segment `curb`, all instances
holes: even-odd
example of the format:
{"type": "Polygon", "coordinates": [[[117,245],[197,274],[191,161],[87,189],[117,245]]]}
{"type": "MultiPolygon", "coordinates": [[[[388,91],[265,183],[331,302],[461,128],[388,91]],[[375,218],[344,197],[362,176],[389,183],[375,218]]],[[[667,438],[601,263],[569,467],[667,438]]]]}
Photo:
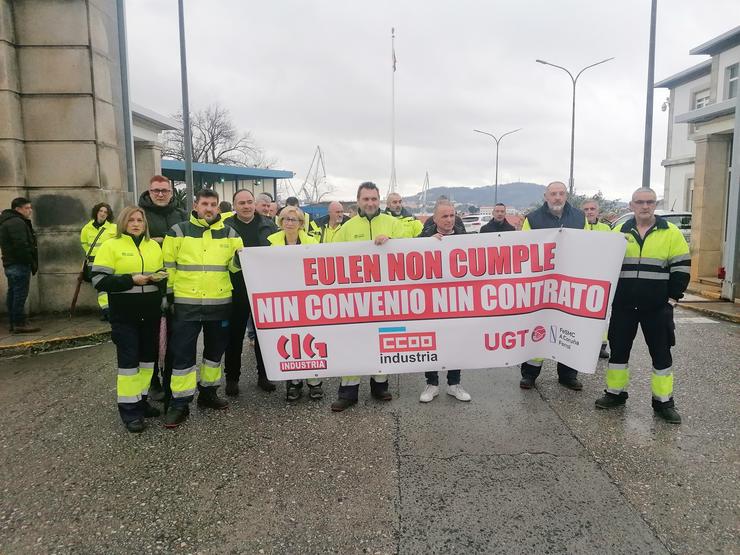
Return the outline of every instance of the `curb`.
{"type": "Polygon", "coordinates": [[[75,347],[102,343],[110,340],[111,331],[81,335],[56,337],[18,343],[13,345],[0,346],[0,358],[25,355],[29,355],[75,347]]]}
{"type": "Polygon", "coordinates": [[[719,319],[733,323],[740,324],[740,315],[730,314],[707,308],[697,304],[682,303],[678,306],[685,308],[719,319]]]}

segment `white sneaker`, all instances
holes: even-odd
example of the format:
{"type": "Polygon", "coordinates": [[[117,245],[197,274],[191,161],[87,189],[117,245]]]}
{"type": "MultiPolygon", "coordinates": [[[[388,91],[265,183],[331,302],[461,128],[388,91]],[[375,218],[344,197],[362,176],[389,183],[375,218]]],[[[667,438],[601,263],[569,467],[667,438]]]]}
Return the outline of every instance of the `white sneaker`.
{"type": "Polygon", "coordinates": [[[427,384],[420,396],[420,402],[425,403],[431,402],[439,393],[439,387],[437,386],[427,384]]]}
{"type": "Polygon", "coordinates": [[[471,400],[471,395],[463,389],[461,385],[457,384],[448,386],[447,393],[452,396],[454,396],[457,400],[467,402],[471,400]]]}

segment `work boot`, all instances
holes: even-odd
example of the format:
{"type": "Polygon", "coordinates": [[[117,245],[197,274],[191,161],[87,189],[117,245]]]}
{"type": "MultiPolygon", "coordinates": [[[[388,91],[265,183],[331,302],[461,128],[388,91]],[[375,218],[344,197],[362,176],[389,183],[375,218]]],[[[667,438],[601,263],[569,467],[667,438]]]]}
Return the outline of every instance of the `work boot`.
{"type": "Polygon", "coordinates": [[[669,423],[674,424],[681,424],[681,417],[673,406],[653,406],[654,414],[669,423]]]}
{"type": "Polygon", "coordinates": [[[151,380],[148,392],[148,395],[151,400],[154,401],[160,402],[164,400],[165,394],[158,376],[153,376],[151,380]]]}
{"type": "Polygon", "coordinates": [[[521,378],[519,385],[521,389],[532,389],[535,385],[535,378],[529,376],[525,376],[521,378]]]}
{"type": "Polygon", "coordinates": [[[608,359],[610,358],[610,354],[607,348],[606,344],[602,344],[599,354],[599,358],[602,359],[608,359]]]}
{"type": "Polygon", "coordinates": [[[17,324],[13,326],[13,333],[18,334],[30,333],[34,333],[39,331],[42,329],[39,327],[33,326],[27,323],[23,324],[17,324]]]}
{"type": "Polygon", "coordinates": [[[107,322],[111,321],[110,320],[110,315],[109,308],[106,308],[101,310],[101,311],[100,321],[107,322]]]}
{"type": "Polygon", "coordinates": [[[569,379],[558,379],[559,384],[565,387],[574,391],[582,391],[583,387],[582,383],[576,378],[569,379]]]}
{"type": "Polygon", "coordinates": [[[232,380],[226,380],[225,393],[227,396],[234,397],[238,396],[239,390],[238,381],[232,380]]]}
{"type": "Polygon", "coordinates": [[[147,400],[142,400],[141,403],[142,403],[144,418],[150,418],[157,417],[161,415],[161,411],[157,408],[149,404],[147,400]]]}
{"type": "Polygon", "coordinates": [[[207,408],[217,410],[222,410],[228,408],[229,404],[228,401],[218,396],[215,387],[210,387],[201,389],[200,394],[199,392],[197,403],[200,408],[207,408]]]}
{"type": "Polygon", "coordinates": [[[126,428],[130,433],[142,433],[145,428],[145,424],[143,419],[139,419],[124,423],[126,428]]]}
{"type": "Polygon", "coordinates": [[[374,399],[384,401],[389,401],[393,399],[392,395],[389,390],[389,385],[387,380],[383,382],[378,382],[371,378],[370,381],[370,385],[371,395],[374,399]]]}
{"type": "Polygon", "coordinates": [[[351,399],[339,398],[334,402],[332,403],[331,408],[332,412],[341,412],[354,405],[358,402],[356,399],[351,399]]]}
{"type": "Polygon", "coordinates": [[[189,406],[187,405],[171,406],[167,411],[164,418],[164,426],[167,428],[177,428],[178,426],[186,421],[189,415],[189,406]]]}
{"type": "Polygon", "coordinates": [[[267,392],[272,392],[276,390],[276,386],[272,381],[268,380],[266,376],[259,376],[257,384],[260,389],[267,392]]]}
{"type": "Polygon", "coordinates": [[[628,398],[628,392],[622,392],[618,395],[609,392],[605,390],[604,396],[596,400],[595,403],[596,408],[601,409],[607,409],[616,408],[625,405],[626,401],[628,398]]]}
{"type": "Polygon", "coordinates": [[[323,398],[324,394],[321,383],[314,385],[308,384],[308,394],[310,399],[317,400],[323,398]]]}
{"type": "Polygon", "coordinates": [[[289,382],[286,387],[286,400],[290,402],[296,401],[300,399],[302,395],[302,384],[294,384],[289,382]]]}

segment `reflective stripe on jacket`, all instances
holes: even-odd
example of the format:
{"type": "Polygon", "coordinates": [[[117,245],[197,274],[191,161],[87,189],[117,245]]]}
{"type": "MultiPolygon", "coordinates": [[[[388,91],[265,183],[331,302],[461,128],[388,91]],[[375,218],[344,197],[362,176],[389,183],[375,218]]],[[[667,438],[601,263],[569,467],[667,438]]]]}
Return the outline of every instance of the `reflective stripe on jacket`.
{"type": "Polygon", "coordinates": [[[221,218],[209,225],[204,219],[198,219],[193,213],[189,221],[176,224],[167,232],[163,245],[164,264],[169,275],[168,286],[168,293],[174,293],[175,315],[186,320],[224,320],[229,318],[232,286],[229,272],[239,272],[237,251],[243,247],[243,242],[235,230],[229,226],[225,226],[221,218]]]}
{"type": "Polygon", "coordinates": [[[370,219],[365,216],[356,215],[347,221],[334,236],[332,242],[363,241],[367,241],[372,240],[379,235],[385,235],[391,238],[402,238],[406,237],[403,224],[396,218],[383,213],[380,213],[370,219]]]}
{"type": "Polygon", "coordinates": [[[594,224],[586,223],[586,230],[597,231],[605,231],[609,232],[612,231],[610,226],[608,224],[601,222],[596,221],[598,222],[594,224]]]}
{"type": "Polygon", "coordinates": [[[110,239],[103,244],[97,252],[92,270],[92,284],[99,291],[108,293],[112,321],[128,321],[159,317],[161,300],[164,294],[165,282],[158,284],[134,285],[132,276],[136,274],[150,275],[164,270],[162,251],[158,243],[151,239],[142,238],[138,246],[131,235],[123,234],[119,237],[110,239]]]}
{"type": "Polygon", "coordinates": [[[628,242],[614,299],[614,304],[644,307],[659,306],[666,303],[669,298],[680,299],[689,283],[691,261],[688,246],[679,228],[656,215],[656,222],[641,239],[636,227],[636,223],[634,217],[621,225],[615,232],[623,233],[628,242]]]}
{"type": "Polygon", "coordinates": [[[95,220],[91,220],[81,229],[80,236],[80,240],[82,249],[87,256],[90,246],[95,242],[93,249],[90,255],[90,259],[93,260],[101,245],[108,240],[114,238],[117,232],[117,224],[106,221],[101,226],[95,227],[95,220]],[[103,231],[95,241],[102,226],[103,231]]]}

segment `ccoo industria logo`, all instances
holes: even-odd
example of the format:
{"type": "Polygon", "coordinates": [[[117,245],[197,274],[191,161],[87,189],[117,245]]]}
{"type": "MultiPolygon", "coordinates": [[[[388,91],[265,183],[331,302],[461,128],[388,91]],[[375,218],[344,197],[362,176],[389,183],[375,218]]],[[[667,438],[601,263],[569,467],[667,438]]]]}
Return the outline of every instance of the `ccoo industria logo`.
{"type": "Polygon", "coordinates": [[[388,327],[379,329],[380,364],[418,363],[437,361],[436,332],[409,332],[406,327],[388,327]]]}
{"type": "Polygon", "coordinates": [[[314,335],[308,334],[303,336],[295,333],[288,336],[284,335],[280,336],[277,343],[277,349],[278,353],[284,360],[279,363],[279,367],[281,371],[293,371],[327,369],[327,346],[325,342],[316,341],[314,335]]]}

